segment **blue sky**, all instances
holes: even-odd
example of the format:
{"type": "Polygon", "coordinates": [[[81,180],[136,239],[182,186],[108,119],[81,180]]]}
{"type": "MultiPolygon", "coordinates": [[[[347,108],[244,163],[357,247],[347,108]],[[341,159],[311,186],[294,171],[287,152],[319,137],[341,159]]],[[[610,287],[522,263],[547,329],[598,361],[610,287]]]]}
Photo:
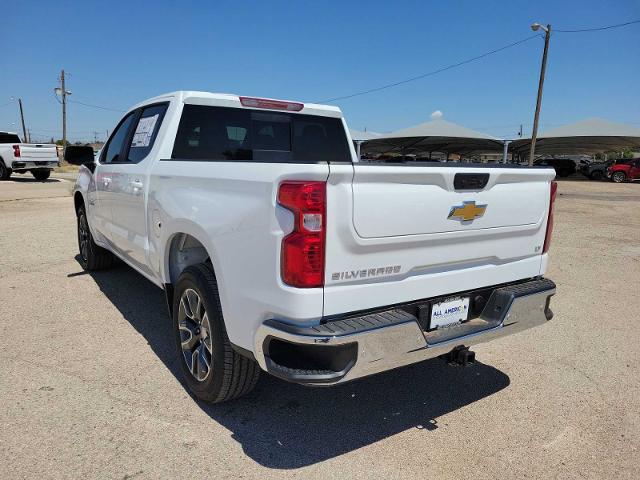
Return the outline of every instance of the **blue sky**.
{"type": "MultiPolygon", "coordinates": [[[[71,100],[123,110],[142,100],[170,90],[191,89],[310,101],[346,95],[421,74],[491,50],[531,35],[530,24],[536,21],[561,29],[602,26],[640,19],[640,1],[430,1],[237,1],[233,2],[193,1],[27,1],[8,0],[3,7],[3,25],[0,31],[0,130],[20,130],[18,108],[8,97],[22,97],[28,126],[36,139],[61,138],[60,106],[52,94],[62,67],[70,74],[67,88],[73,92],[71,100]]],[[[351,128],[390,131],[428,120],[431,112],[440,109],[448,120],[502,137],[514,137],[521,122],[530,133],[543,41],[539,38],[462,67],[384,91],[336,102],[342,109],[351,128]]],[[[558,33],[552,37],[541,117],[541,130],[587,117],[596,116],[640,126],[640,24],[612,30],[577,34],[558,33]]],[[[102,140],[122,114],[69,103],[68,125],[71,140],[92,139],[94,130],[102,140]]]]}

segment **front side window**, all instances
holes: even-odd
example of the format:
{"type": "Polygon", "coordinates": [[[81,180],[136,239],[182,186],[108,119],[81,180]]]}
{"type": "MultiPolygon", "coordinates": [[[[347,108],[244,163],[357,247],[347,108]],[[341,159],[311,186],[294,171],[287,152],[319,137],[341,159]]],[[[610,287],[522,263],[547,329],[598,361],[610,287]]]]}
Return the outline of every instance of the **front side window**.
{"type": "Polygon", "coordinates": [[[149,153],[153,146],[167,108],[167,104],[149,106],[143,109],[132,136],[128,154],[128,162],[137,163],[144,159],[149,153]]]}
{"type": "Polygon", "coordinates": [[[246,109],[195,105],[185,105],[177,133],[172,156],[173,159],[228,161],[239,160],[263,162],[294,162],[298,163],[352,161],[344,128],[340,119],[327,117],[246,109]]]}
{"type": "Polygon", "coordinates": [[[128,135],[129,130],[134,119],[136,112],[132,112],[121,122],[109,141],[103,160],[104,163],[112,163],[121,161],[120,157],[123,145],[128,135]]]}

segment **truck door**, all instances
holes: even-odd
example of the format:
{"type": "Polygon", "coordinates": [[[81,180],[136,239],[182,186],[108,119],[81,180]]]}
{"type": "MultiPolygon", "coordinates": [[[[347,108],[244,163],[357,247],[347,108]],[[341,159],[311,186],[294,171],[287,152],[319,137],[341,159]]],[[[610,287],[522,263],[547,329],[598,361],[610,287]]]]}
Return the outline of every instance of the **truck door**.
{"type": "Polygon", "coordinates": [[[112,185],[109,193],[111,208],[110,234],[113,245],[124,259],[148,274],[152,274],[147,262],[148,242],[148,222],[146,205],[148,172],[152,160],[151,151],[168,104],[163,103],[141,108],[136,113],[121,153],[121,160],[111,163],[112,185]]]}
{"type": "Polygon", "coordinates": [[[132,112],[121,120],[102,150],[95,173],[96,196],[95,201],[91,202],[91,198],[89,199],[91,212],[90,218],[93,219],[92,225],[100,239],[110,243],[112,242],[111,233],[111,194],[114,182],[114,166],[120,161],[121,155],[125,141],[128,137],[136,113],[132,112]]]}

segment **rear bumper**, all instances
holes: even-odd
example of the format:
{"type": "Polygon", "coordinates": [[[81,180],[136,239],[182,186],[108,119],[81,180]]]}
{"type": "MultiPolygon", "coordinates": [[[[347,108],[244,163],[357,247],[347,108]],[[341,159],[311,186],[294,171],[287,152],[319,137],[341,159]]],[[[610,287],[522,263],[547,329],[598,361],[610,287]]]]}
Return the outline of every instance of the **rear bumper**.
{"type": "Polygon", "coordinates": [[[12,170],[17,172],[38,169],[46,169],[50,170],[55,168],[59,166],[59,162],[56,160],[30,161],[25,161],[17,160],[12,162],[12,170]]]}
{"type": "MultiPolygon", "coordinates": [[[[537,279],[513,285],[494,288],[479,316],[453,329],[426,331],[421,327],[419,319],[404,306],[397,306],[388,310],[335,320],[313,327],[299,327],[273,320],[266,321],[259,328],[255,337],[254,354],[262,369],[276,376],[289,381],[311,385],[327,385],[341,383],[446,354],[459,345],[471,346],[525,330],[545,323],[553,317],[549,305],[550,297],[555,294],[555,284],[547,279],[537,279]]],[[[429,305],[429,301],[425,300],[423,305],[429,305]]],[[[474,295],[473,291],[464,295],[474,295]]]]}

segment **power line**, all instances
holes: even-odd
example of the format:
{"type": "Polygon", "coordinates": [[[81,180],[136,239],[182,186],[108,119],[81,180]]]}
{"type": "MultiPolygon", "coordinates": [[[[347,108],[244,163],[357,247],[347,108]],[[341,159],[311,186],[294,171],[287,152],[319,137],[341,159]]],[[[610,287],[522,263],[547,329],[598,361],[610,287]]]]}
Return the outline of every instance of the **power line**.
{"type": "MultiPolygon", "coordinates": [[[[526,42],[541,35],[536,34],[531,36],[496,49],[484,53],[475,57],[420,75],[396,82],[359,92],[343,96],[322,100],[317,103],[325,103],[343,100],[372,93],[401,85],[434,75],[478,60],[526,42]]],[[[568,33],[577,33],[607,30],[626,26],[638,23],[640,23],[640,19],[628,22],[600,27],[589,28],[568,30],[561,30],[555,29],[555,32],[568,33]]]]}
{"type": "Polygon", "coordinates": [[[579,29],[569,30],[565,30],[555,29],[554,32],[569,33],[577,33],[588,32],[599,31],[617,28],[627,26],[633,24],[640,23],[640,19],[636,20],[618,24],[599,27],[579,29]]]}
{"type": "MultiPolygon", "coordinates": [[[[30,129],[30,130],[38,132],[47,132],[56,133],[60,131],[59,129],[34,128],[36,129],[30,129]]],[[[94,130],[68,130],[69,132],[74,133],[93,133],[94,130]]]]}
{"type": "Polygon", "coordinates": [[[96,105],[85,103],[75,100],[69,100],[70,103],[73,103],[82,105],[88,107],[100,109],[109,111],[120,112],[122,113],[126,111],[125,110],[117,109],[96,105]]]}
{"type": "Polygon", "coordinates": [[[375,92],[394,87],[428,77],[478,60],[526,42],[540,36],[538,33],[533,35],[493,50],[484,53],[475,57],[470,58],[457,63],[446,66],[433,71],[403,80],[364,91],[348,95],[322,100],[317,103],[325,103],[347,99],[375,92]]]}

